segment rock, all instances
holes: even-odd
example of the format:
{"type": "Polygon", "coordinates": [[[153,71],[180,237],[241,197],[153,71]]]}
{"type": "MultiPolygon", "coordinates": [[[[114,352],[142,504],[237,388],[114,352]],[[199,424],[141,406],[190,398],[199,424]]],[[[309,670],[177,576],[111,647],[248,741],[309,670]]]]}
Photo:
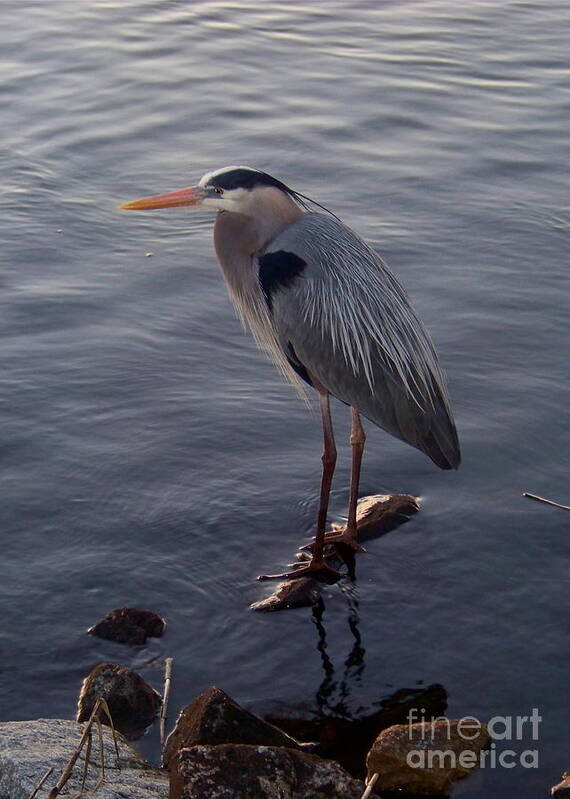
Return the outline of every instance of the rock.
{"type": "Polygon", "coordinates": [[[562,777],[562,781],[558,784],[551,788],[551,795],[557,799],[570,799],[570,772],[565,772],[562,777]]]}
{"type": "MultiPolygon", "coordinates": [[[[107,702],[114,726],[130,740],[140,737],[155,718],[161,705],[161,696],[144,681],[142,677],[129,668],[109,663],[100,663],[93,668],[82,684],[78,701],[77,721],[81,722],[89,719],[98,698],[103,697],[107,702]]],[[[100,715],[102,723],[109,724],[104,713],[100,715]]]]}
{"type": "MultiPolygon", "coordinates": [[[[50,719],[41,719],[32,721],[0,723],[0,798],[5,799],[27,799],[36,785],[50,767],[55,768],[38,795],[38,799],[44,799],[57,782],[80,740],[84,726],[70,720],[50,719]]],[[[92,757],[96,762],[88,769],[87,795],[103,799],[165,799],[168,795],[168,779],[165,773],[149,764],[118,734],[121,769],[118,770],[110,730],[103,728],[106,779],[97,792],[92,792],[99,773],[99,743],[96,731],[93,738],[92,757]]],[[[77,762],[67,787],[69,791],[67,796],[74,796],[79,791],[84,760],[82,755],[77,762]]]]}
{"type": "Polygon", "coordinates": [[[298,742],[284,732],[242,708],[220,689],[213,685],[182,710],[177,720],[175,727],[166,740],[163,755],[163,765],[170,771],[172,784],[179,790],[179,765],[178,758],[180,750],[198,745],[245,744],[295,748],[299,748],[298,742]]]}
{"type": "Polygon", "coordinates": [[[171,793],[171,799],[360,799],[364,790],[364,783],[354,779],[336,763],[293,749],[281,747],[234,744],[223,744],[216,746],[195,746],[181,751],[179,764],[182,781],[182,787],[178,793],[171,793]]]}
{"type": "Polygon", "coordinates": [[[407,521],[410,516],[418,512],[420,507],[418,498],[408,494],[396,494],[392,495],[370,495],[359,499],[357,509],[357,519],[359,539],[363,541],[378,537],[382,534],[390,531],[407,521]]]}
{"type": "Polygon", "coordinates": [[[145,643],[148,637],[162,637],[166,626],[166,621],[154,612],[130,607],[122,607],[110,611],[104,618],[88,629],[86,633],[102,638],[131,645],[141,645],[145,643]]]}
{"type": "Polygon", "coordinates": [[[167,738],[163,758],[166,767],[172,755],[180,749],[198,745],[214,745],[232,743],[300,748],[298,742],[286,733],[241,707],[219,688],[212,686],[199,696],[180,713],[174,729],[167,738]]]}
{"type": "Polygon", "coordinates": [[[320,591],[320,585],[317,580],[307,577],[294,580],[289,580],[279,583],[275,588],[273,594],[250,605],[251,610],[266,612],[270,612],[285,609],[290,609],[300,607],[309,607],[315,604],[318,598],[320,591]]]}
{"type": "Polygon", "coordinates": [[[440,719],[436,721],[391,726],[380,733],[369,752],[367,758],[368,780],[375,773],[381,774],[374,789],[379,792],[400,790],[420,794],[445,794],[456,781],[468,775],[478,763],[481,750],[487,747],[490,737],[485,725],[467,719],[455,720],[440,719]]]}

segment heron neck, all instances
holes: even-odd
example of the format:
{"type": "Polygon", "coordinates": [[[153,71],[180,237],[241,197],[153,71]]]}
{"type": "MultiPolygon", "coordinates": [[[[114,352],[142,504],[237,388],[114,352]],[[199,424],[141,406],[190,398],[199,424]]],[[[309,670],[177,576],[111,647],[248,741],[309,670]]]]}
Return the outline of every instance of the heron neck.
{"type": "Polygon", "coordinates": [[[223,254],[225,260],[232,260],[238,257],[248,258],[264,249],[271,240],[303,214],[299,207],[285,192],[269,187],[255,191],[243,213],[224,211],[217,214],[214,230],[214,243],[219,259],[223,254]]]}
{"type": "Polygon", "coordinates": [[[256,192],[255,207],[253,201],[246,214],[226,211],[219,212],[216,218],[214,229],[214,243],[216,252],[230,295],[240,314],[257,336],[267,314],[265,303],[259,282],[255,255],[263,250],[275,237],[304,213],[286,194],[272,188],[265,198],[265,202],[260,202],[260,191],[256,192]]]}

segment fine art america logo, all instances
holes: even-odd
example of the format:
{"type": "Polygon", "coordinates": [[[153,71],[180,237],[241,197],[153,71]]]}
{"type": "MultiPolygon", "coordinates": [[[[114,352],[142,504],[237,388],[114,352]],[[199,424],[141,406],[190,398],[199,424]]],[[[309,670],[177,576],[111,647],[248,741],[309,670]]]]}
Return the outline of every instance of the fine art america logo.
{"type": "Polygon", "coordinates": [[[408,714],[409,736],[411,741],[418,738],[415,733],[420,728],[420,736],[424,742],[436,739],[440,748],[426,748],[410,749],[406,758],[408,766],[415,768],[456,768],[471,769],[477,766],[481,768],[503,768],[510,769],[520,766],[524,768],[538,768],[538,748],[526,748],[520,752],[520,746],[513,749],[513,743],[531,739],[535,741],[539,741],[539,724],[543,721],[537,708],[533,708],[530,716],[494,716],[486,724],[482,724],[476,717],[467,716],[453,722],[453,736],[451,722],[447,717],[441,716],[427,721],[423,718],[425,711],[422,707],[419,713],[416,709],[411,709],[408,714]],[[480,737],[486,727],[491,740],[488,747],[480,750],[477,746],[470,749],[470,744],[480,737]],[[450,743],[453,737],[457,745],[458,739],[465,742],[465,747],[444,748],[446,739],[450,743]]]}

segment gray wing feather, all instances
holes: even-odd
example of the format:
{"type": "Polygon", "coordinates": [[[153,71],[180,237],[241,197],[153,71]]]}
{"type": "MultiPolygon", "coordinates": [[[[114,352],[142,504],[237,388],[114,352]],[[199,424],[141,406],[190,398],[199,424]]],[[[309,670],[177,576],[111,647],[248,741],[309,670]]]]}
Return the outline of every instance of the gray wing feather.
{"type": "Polygon", "coordinates": [[[280,346],[287,358],[293,353],[300,364],[338,399],[357,408],[362,414],[390,433],[424,452],[443,468],[457,468],[460,460],[459,446],[443,376],[432,342],[403,289],[387,266],[373,250],[352,231],[335,218],[323,214],[307,213],[276,237],[264,253],[283,251],[293,253],[307,264],[295,281],[276,292],[272,300],[271,322],[280,346]]]}

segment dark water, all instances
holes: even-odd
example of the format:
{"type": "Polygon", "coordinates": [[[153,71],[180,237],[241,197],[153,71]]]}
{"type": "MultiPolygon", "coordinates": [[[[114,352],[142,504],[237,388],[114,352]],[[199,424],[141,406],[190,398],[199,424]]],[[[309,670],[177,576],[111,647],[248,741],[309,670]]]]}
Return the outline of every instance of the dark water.
{"type": "MultiPolygon", "coordinates": [[[[308,610],[266,617],[246,609],[269,590],[253,581],[259,572],[281,568],[312,527],[319,480],[320,432],[317,414],[309,414],[239,327],[225,294],[211,246],[212,218],[179,211],[126,215],[114,208],[122,200],[190,184],[211,168],[239,162],[264,168],[326,204],[382,252],[407,287],[433,335],[448,374],[465,460],[458,474],[441,473],[422,455],[370,426],[361,492],[403,491],[421,495],[424,509],[410,524],[370,545],[351,595],[335,586],[325,592],[326,653],[335,669],[329,699],[356,715],[399,689],[437,682],[446,687],[450,716],[542,713],[538,769],[484,769],[457,790],[462,797],[540,797],[568,765],[568,554],[567,514],[520,498],[524,489],[568,502],[568,263],[567,7],[565,2],[330,2],[311,5],[123,0],[4,0],[2,7],[1,287],[2,433],[1,718],[71,716],[80,679],[100,659],[131,665],[160,688],[164,655],[175,657],[172,713],[213,681],[244,704],[272,700],[314,708],[324,675],[317,629],[308,610]],[[83,631],[108,609],[125,603],[153,608],[169,620],[168,636],[137,652],[88,638],[83,631]],[[364,664],[353,670],[344,666],[355,641],[349,620],[362,638],[364,664]]],[[[349,459],[345,408],[336,411],[341,458],[333,497],[333,517],[346,511],[349,459]]],[[[154,730],[142,744],[148,756],[157,756],[154,730]]],[[[517,752],[534,744],[514,741],[517,752]]]]}

